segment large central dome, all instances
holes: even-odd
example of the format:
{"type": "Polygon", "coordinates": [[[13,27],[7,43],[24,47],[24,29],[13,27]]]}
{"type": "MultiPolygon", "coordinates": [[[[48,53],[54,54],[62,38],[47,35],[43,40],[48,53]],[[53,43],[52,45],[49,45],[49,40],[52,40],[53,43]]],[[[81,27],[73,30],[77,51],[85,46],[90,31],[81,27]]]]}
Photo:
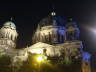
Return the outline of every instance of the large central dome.
{"type": "Polygon", "coordinates": [[[66,23],[65,19],[59,16],[55,16],[53,13],[52,15],[50,15],[47,17],[41,20],[38,24],[37,30],[36,31],[33,37],[33,41],[34,43],[38,42],[51,43],[49,44],[58,43],[63,43],[65,40],[65,23],[66,23]]]}
{"type": "Polygon", "coordinates": [[[55,25],[53,26],[60,25],[65,25],[66,22],[64,18],[59,16],[53,16],[49,15],[48,17],[42,19],[39,23],[39,24],[41,27],[44,26],[55,25]]]}

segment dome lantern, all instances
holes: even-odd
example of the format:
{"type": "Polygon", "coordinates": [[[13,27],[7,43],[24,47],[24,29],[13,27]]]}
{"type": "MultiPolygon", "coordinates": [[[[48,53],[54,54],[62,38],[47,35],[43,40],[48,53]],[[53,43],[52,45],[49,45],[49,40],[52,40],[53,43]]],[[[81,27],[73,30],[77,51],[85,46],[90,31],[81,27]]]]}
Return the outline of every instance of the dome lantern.
{"type": "Polygon", "coordinates": [[[52,11],[54,12],[51,12],[51,16],[56,16],[56,12],[52,11]]]}

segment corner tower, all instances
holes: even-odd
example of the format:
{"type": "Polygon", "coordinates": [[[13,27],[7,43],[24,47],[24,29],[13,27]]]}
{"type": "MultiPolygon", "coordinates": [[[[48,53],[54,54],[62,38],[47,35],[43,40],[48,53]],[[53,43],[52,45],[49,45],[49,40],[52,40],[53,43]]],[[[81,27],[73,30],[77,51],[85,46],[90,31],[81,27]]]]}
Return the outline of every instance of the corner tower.
{"type": "Polygon", "coordinates": [[[69,18],[66,25],[66,35],[67,39],[66,37],[67,41],[78,40],[79,40],[79,37],[80,31],[77,25],[76,21],[75,21],[71,18],[69,18]]]}
{"type": "Polygon", "coordinates": [[[3,45],[7,45],[13,48],[14,47],[16,47],[16,42],[15,44],[18,34],[19,33],[17,33],[15,24],[11,21],[6,21],[8,22],[5,22],[0,30],[0,44],[3,45]]]}

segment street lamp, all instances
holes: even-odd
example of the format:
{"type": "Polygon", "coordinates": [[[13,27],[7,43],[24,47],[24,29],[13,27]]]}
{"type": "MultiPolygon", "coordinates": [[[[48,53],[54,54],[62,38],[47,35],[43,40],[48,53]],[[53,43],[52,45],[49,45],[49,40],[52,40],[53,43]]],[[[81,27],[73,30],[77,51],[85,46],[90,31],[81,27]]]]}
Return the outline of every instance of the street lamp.
{"type": "Polygon", "coordinates": [[[43,67],[41,67],[42,65],[42,64],[46,62],[47,57],[43,55],[37,55],[36,57],[36,61],[38,65],[38,72],[41,72],[41,68],[43,67]]]}
{"type": "Polygon", "coordinates": [[[40,62],[44,60],[45,59],[41,56],[40,56],[38,57],[37,58],[37,62],[40,62]]]}

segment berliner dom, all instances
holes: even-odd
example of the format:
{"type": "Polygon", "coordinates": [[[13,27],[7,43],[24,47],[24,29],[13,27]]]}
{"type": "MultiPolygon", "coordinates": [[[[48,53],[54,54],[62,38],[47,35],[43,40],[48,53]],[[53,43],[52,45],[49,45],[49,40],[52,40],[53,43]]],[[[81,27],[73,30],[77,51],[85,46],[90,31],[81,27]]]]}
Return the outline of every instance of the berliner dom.
{"type": "MultiPolygon", "coordinates": [[[[22,48],[17,49],[16,44],[16,40],[17,40],[19,35],[16,29],[16,24],[15,26],[14,22],[10,21],[4,23],[0,30],[0,58],[1,60],[3,56],[5,56],[9,57],[10,63],[6,65],[7,71],[6,69],[1,71],[1,67],[0,69],[0,72],[62,72],[64,71],[67,72],[91,72],[90,62],[91,54],[83,50],[83,44],[79,37],[80,33],[80,30],[77,23],[72,18],[68,18],[68,19],[61,16],[56,16],[56,12],[51,12],[48,16],[44,18],[39,21],[36,29],[32,36],[32,45],[26,47],[22,49],[22,48]],[[44,67],[49,66],[46,68],[44,67]],[[64,70],[62,71],[62,68],[64,70]],[[77,68],[74,68],[75,67],[77,68]],[[47,69],[48,68],[50,69],[47,69]]],[[[4,67],[6,66],[1,66],[4,67]]]]}

